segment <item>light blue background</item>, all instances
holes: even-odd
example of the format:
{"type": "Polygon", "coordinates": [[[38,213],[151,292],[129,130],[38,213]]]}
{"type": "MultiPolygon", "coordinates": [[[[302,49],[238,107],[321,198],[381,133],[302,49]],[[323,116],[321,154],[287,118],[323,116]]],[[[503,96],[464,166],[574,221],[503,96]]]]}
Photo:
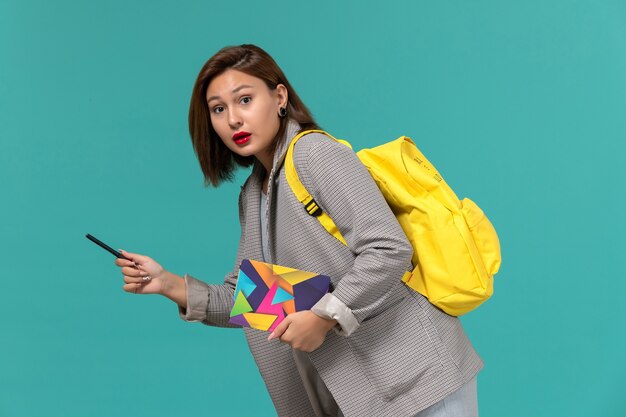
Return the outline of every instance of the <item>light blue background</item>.
{"type": "Polygon", "coordinates": [[[247,172],[240,172],[235,183],[216,189],[203,189],[201,173],[185,125],[191,88],[201,65],[222,46],[251,41],[272,54],[323,127],[361,149],[404,134],[411,136],[461,196],[470,196],[485,209],[500,233],[504,263],[496,279],[494,298],[462,320],[486,366],[478,379],[481,417],[624,416],[626,412],[623,381],[626,370],[624,235],[624,142],[626,135],[626,3],[622,1],[544,1],[262,2],[66,1],[0,0],[0,241],[1,273],[0,415],[5,416],[246,416],[275,414],[240,330],[209,328],[179,320],[175,304],[159,296],[135,296],[122,291],[121,275],[111,256],[84,238],[89,232],[113,246],[147,254],[177,274],[187,273],[216,284],[233,265],[238,235],[237,194],[247,172]]]}

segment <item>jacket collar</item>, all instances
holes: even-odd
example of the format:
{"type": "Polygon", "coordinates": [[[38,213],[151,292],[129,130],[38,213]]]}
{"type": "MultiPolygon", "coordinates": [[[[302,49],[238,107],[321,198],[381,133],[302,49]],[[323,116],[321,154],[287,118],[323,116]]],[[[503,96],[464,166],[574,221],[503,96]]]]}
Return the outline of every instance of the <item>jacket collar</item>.
{"type": "MultiPolygon", "coordinates": [[[[260,228],[261,227],[260,210],[260,195],[265,172],[264,166],[256,159],[252,171],[249,177],[247,185],[242,186],[246,202],[246,219],[247,217],[246,227],[250,231],[246,234],[245,245],[245,253],[248,258],[258,260],[263,259],[260,228]]],[[[289,118],[284,134],[279,140],[273,159],[272,169],[270,173],[268,192],[268,213],[271,200],[273,178],[280,168],[291,140],[301,129],[299,123],[289,118]]],[[[266,262],[271,262],[271,259],[267,259],[266,262]]]]}

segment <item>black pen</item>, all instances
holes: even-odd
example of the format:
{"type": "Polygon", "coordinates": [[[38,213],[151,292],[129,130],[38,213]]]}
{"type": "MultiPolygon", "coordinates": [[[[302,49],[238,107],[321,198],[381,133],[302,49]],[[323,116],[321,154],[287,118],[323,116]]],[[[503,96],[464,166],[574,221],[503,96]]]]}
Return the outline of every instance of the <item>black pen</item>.
{"type": "Polygon", "coordinates": [[[114,255],[118,258],[127,259],[125,260],[130,260],[117,251],[113,249],[107,245],[96,238],[89,234],[86,234],[86,237],[104,249],[108,251],[114,255]]]}

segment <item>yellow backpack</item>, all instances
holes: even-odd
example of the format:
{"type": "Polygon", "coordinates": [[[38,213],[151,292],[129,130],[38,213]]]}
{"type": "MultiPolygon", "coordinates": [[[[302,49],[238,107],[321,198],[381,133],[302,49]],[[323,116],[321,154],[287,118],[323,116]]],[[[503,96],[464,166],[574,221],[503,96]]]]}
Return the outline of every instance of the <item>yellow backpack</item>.
{"type": "MultiPolygon", "coordinates": [[[[413,247],[413,272],[407,271],[402,278],[406,285],[427,297],[430,302],[448,314],[457,316],[470,312],[493,294],[493,278],[501,264],[500,244],[494,227],[481,210],[473,201],[467,198],[460,201],[431,163],[422,154],[410,138],[403,136],[397,139],[374,148],[360,151],[356,154],[368,169],[397,218],[413,247]]],[[[321,130],[302,131],[292,139],[285,158],[286,178],[295,195],[310,214],[316,216],[324,228],[344,244],[345,240],[332,220],[316,203],[300,181],[293,162],[293,149],[297,141],[307,133],[321,133],[352,148],[348,142],[340,140],[321,130]]]]}

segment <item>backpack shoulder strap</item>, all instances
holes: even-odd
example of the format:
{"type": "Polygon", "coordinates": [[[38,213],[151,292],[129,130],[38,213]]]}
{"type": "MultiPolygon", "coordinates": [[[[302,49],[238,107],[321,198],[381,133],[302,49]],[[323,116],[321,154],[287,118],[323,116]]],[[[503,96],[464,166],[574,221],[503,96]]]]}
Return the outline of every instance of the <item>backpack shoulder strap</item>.
{"type": "Polygon", "coordinates": [[[299,133],[291,140],[285,158],[285,172],[288,183],[297,198],[303,205],[308,214],[316,217],[325,229],[342,243],[347,246],[347,244],[337,227],[328,214],[323,211],[302,183],[297,173],[293,159],[293,149],[298,140],[308,133],[320,133],[325,135],[338,142],[342,143],[351,148],[351,145],[346,141],[337,139],[328,133],[322,130],[307,130],[299,133]]]}

